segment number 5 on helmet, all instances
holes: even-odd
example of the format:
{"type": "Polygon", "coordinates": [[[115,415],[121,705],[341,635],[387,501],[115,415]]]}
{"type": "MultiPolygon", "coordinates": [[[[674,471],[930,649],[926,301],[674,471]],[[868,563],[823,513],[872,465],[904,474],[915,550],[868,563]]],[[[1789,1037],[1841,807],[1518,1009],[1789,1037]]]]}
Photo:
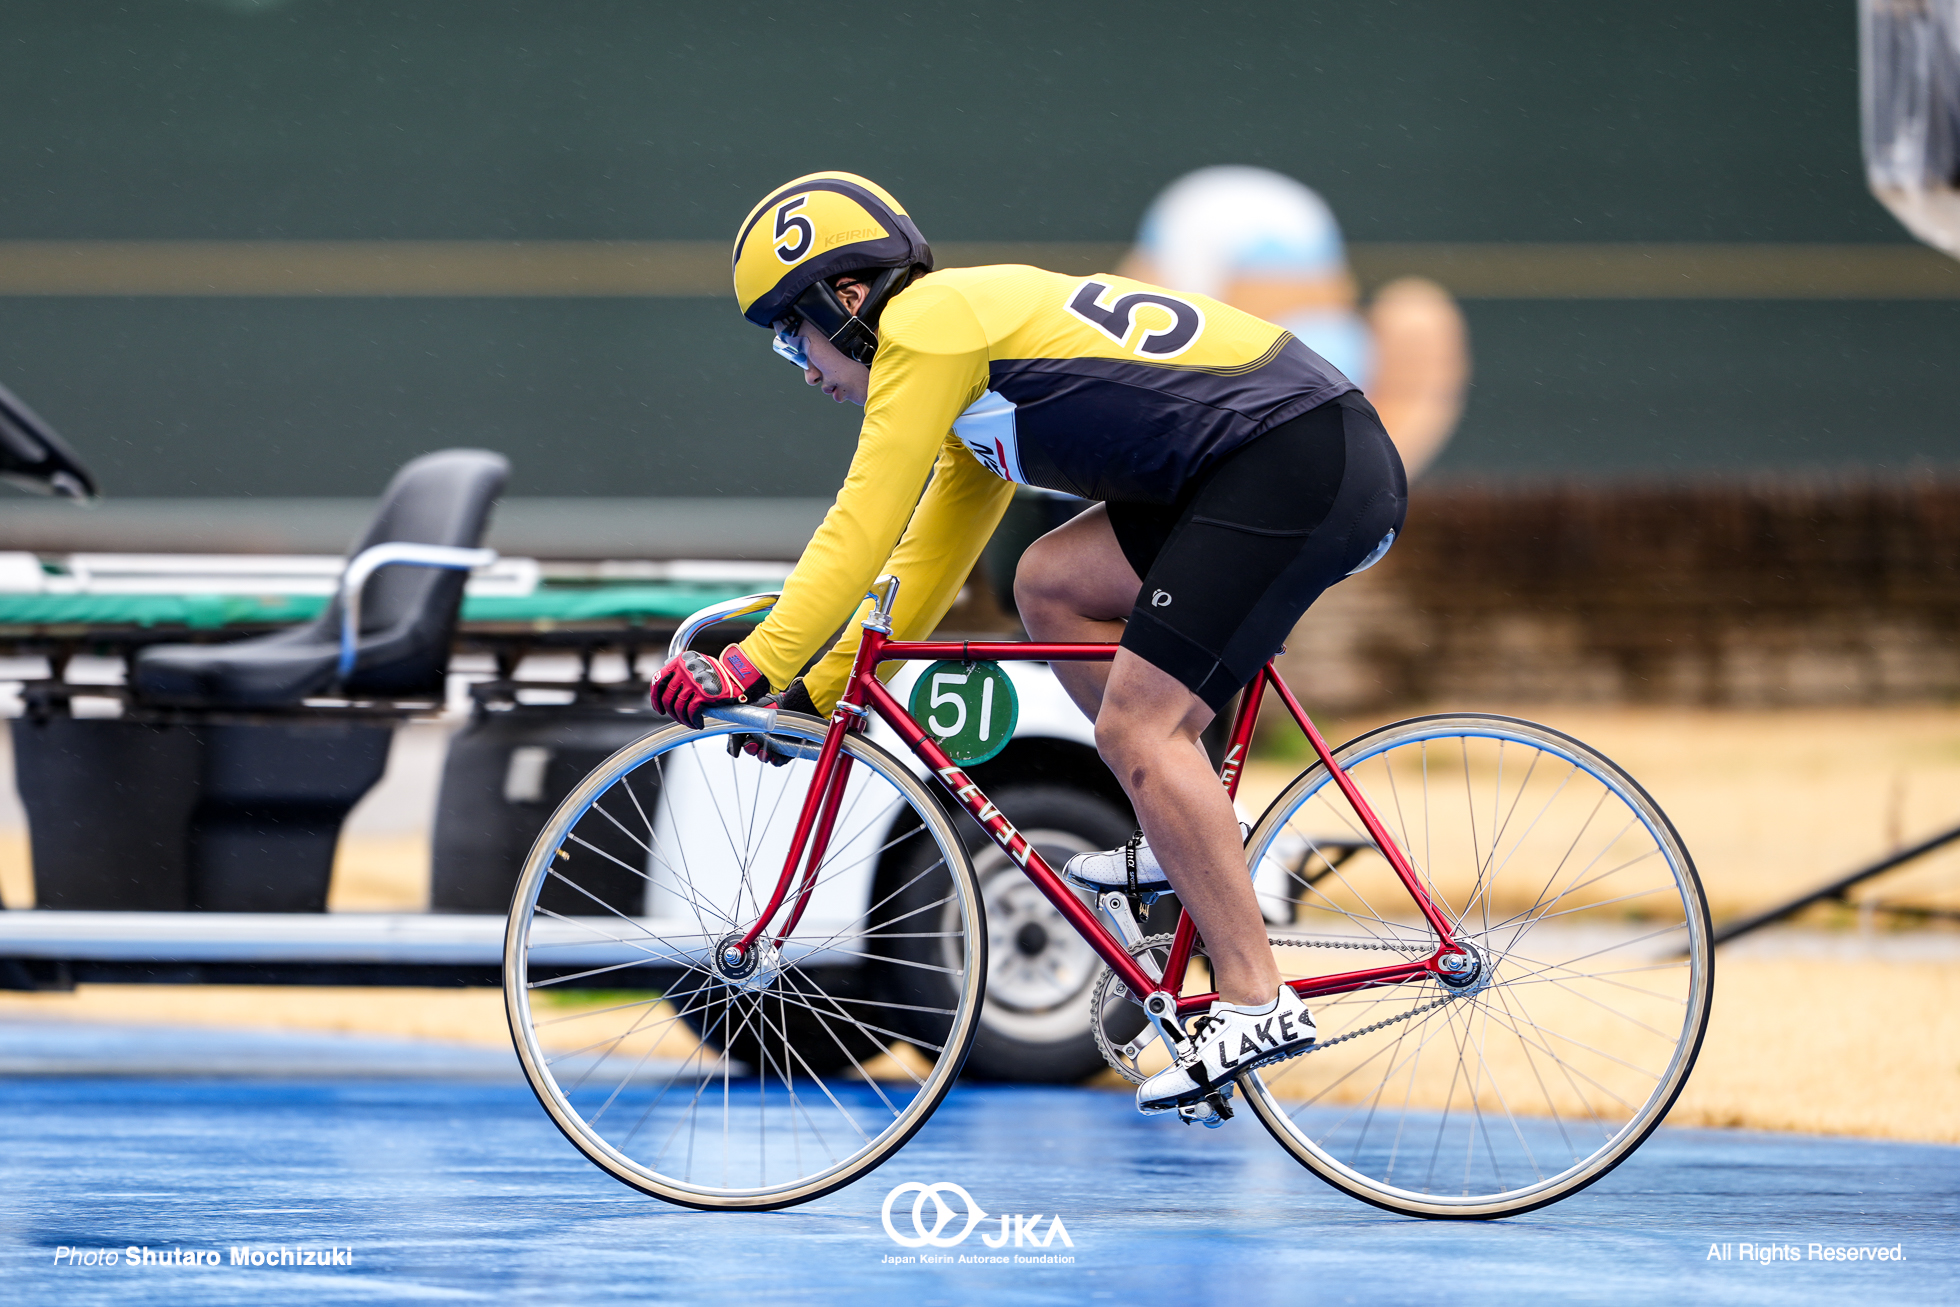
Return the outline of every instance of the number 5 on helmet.
{"type": "Polygon", "coordinates": [[[876,320],[884,302],[909,282],[914,272],[933,269],[933,252],[906,211],[891,194],[861,176],[841,171],[808,174],[771,192],[743,221],[732,252],[732,275],[738,303],[746,319],[765,328],[788,327],[777,338],[776,351],[801,367],[809,364],[791,340],[815,330],[847,357],[869,366],[877,347],[876,320]],[[867,295],[854,311],[843,303],[829,280],[848,272],[863,280],[867,295]]]}
{"type": "Polygon", "coordinates": [[[694,729],[700,729],[706,709],[741,703],[770,692],[769,679],[751,664],[737,644],[730,644],[717,659],[689,649],[670,660],[655,678],[650,689],[650,701],[656,709],[694,729]]]}

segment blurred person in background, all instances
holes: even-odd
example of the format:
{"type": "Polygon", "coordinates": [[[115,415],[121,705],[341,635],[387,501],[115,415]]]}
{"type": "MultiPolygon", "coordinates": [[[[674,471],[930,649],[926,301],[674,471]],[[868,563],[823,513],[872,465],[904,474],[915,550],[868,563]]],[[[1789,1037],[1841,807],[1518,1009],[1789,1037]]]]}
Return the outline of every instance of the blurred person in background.
{"type": "Polygon", "coordinates": [[[1179,291],[1209,296],[1283,327],[1367,393],[1396,445],[1412,480],[1441,451],[1460,419],[1470,369],[1463,317],[1446,289],[1426,279],[1405,276],[1382,287],[1363,314],[1336,217],[1317,193],[1290,177],[1256,166],[1214,166],[1188,173],[1159,194],[1143,218],[1136,244],[1119,269],[1123,275],[1179,291]]]}

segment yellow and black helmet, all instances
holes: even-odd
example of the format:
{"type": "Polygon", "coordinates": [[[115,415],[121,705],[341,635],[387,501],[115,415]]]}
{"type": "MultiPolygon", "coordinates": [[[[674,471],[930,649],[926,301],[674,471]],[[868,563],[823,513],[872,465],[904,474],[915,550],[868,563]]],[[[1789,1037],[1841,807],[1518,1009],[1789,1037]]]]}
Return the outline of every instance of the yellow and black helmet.
{"type": "Polygon", "coordinates": [[[766,328],[783,319],[807,320],[849,356],[868,363],[876,341],[875,334],[859,317],[873,319],[887,297],[906,282],[914,268],[932,270],[932,250],[901,205],[889,193],[863,177],[843,172],[823,172],[806,175],[772,191],[744,220],[733,247],[732,272],[738,304],[747,319],[766,328]],[[883,275],[865,277],[872,292],[860,315],[852,315],[828,283],[839,274],[880,269],[883,275]]]}

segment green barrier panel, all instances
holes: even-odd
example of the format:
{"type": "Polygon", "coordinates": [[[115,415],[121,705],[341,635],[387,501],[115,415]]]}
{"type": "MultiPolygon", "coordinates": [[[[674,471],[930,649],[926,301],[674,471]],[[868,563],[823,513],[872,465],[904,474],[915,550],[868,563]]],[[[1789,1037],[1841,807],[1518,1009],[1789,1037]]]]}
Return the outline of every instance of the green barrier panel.
{"type": "MultiPolygon", "coordinates": [[[[198,595],[35,595],[0,595],[0,626],[179,626],[202,630],[237,624],[294,624],[315,618],[329,602],[324,596],[198,595]]],[[[525,596],[471,596],[464,599],[462,621],[489,623],[679,620],[706,606],[753,592],[754,586],[675,584],[667,585],[542,589],[525,596]]]]}

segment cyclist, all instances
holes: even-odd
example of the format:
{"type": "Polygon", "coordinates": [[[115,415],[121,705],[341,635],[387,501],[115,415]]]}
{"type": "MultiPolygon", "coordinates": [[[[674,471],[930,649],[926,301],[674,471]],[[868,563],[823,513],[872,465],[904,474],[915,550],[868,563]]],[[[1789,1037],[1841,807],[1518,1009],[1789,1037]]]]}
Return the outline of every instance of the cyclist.
{"type": "Polygon", "coordinates": [[[1121,641],[1113,662],[1054,663],[1054,673],[1095,726],[1097,747],[1132,801],[1142,830],[1127,848],[1072,858],[1065,873],[1078,886],[1174,890],[1203,937],[1219,997],[1173,1065],[1138,1086],[1139,1110],[1164,1112],[1228,1092],[1237,1073],[1305,1052],[1316,1036],[1310,1013],[1281,980],[1248,874],[1235,813],[1200,744],[1200,733],[1226,702],[1255,676],[1324,588],[1380,559],[1401,527],[1407,499],[1402,465],[1373,408],[1350,381],[1282,329],[1216,301],[1110,275],[1066,276],[1020,265],[934,270],[931,250],[906,211],[881,187],[848,172],[804,176],[770,193],[741,223],[733,251],[738,306],[825,396],[866,408],[856,451],[844,485],[764,623],[717,659],[690,652],[667,663],[651,688],[660,710],[697,727],[705,709],[772,695],[784,709],[829,714],[856,655],[862,595],[881,571],[900,576],[894,638],[924,639],[950,607],[1020,482],[1102,501],[1030,546],[1018,568],[1015,597],[1029,634],[1042,641],[1121,641]],[[803,677],[796,674],[841,625],[846,633],[803,677]]]}

